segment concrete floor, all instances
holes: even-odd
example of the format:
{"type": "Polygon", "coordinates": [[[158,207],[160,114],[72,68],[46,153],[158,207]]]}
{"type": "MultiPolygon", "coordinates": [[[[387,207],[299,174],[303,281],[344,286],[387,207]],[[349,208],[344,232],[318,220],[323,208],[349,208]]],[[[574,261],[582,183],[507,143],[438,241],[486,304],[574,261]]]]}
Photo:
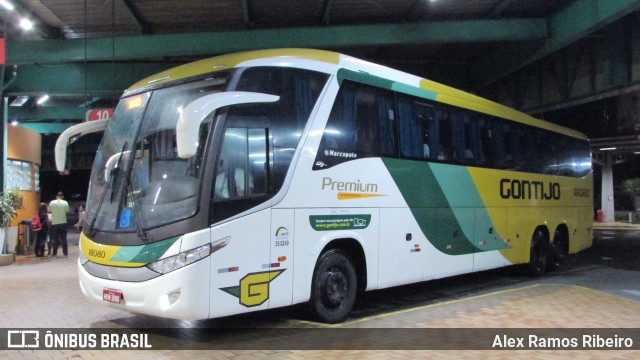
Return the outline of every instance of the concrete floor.
{"type": "Polygon", "coordinates": [[[534,279],[502,270],[375,292],[358,305],[348,322],[331,326],[307,321],[293,308],[220,319],[195,322],[167,320],[132,314],[87,301],[82,295],[77,282],[77,234],[71,233],[69,257],[36,258],[31,255],[19,256],[12,265],[0,267],[1,300],[0,305],[2,329],[55,329],[59,328],[140,330],[152,333],[156,348],[148,350],[6,350],[5,344],[0,344],[0,359],[171,359],[175,358],[204,359],[305,359],[310,358],[371,359],[404,358],[455,359],[627,359],[640,358],[640,350],[473,350],[491,347],[496,336],[505,333],[512,335],[568,336],[609,332],[631,337],[634,349],[640,349],[640,265],[640,233],[633,229],[597,228],[594,248],[570,258],[570,267],[565,271],[534,279]],[[229,333],[230,329],[241,339],[254,342],[256,337],[264,337],[250,350],[231,345],[232,350],[218,350],[209,342],[217,335],[229,333]],[[360,348],[356,350],[329,350],[316,347],[320,336],[333,349],[360,348]],[[437,294],[427,298],[423,296],[426,291],[437,294]],[[315,350],[290,350],[304,348],[306,344],[315,350]],[[281,341],[280,345],[257,347],[281,341]],[[440,348],[472,350],[432,350],[440,348]]]}

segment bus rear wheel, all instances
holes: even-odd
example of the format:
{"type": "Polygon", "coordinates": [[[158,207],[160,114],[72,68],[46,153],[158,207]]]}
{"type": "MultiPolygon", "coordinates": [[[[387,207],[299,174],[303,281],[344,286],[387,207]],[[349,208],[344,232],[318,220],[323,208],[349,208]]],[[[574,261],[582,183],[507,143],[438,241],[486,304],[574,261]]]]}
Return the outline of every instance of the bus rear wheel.
{"type": "Polygon", "coordinates": [[[554,240],[550,247],[551,253],[551,259],[550,266],[551,270],[560,270],[565,266],[569,251],[569,245],[566,236],[558,231],[556,231],[556,235],[554,236],[554,240]]]}
{"type": "Polygon", "coordinates": [[[318,261],[314,272],[311,293],[310,306],[314,317],[323,322],[330,323],[338,323],[344,321],[347,317],[352,308],[355,301],[357,286],[357,276],[353,265],[347,254],[341,250],[337,249],[332,249],[322,255],[318,261]]]}
{"type": "Polygon", "coordinates": [[[549,265],[549,255],[548,244],[545,236],[542,231],[536,231],[533,237],[531,242],[530,255],[530,260],[529,267],[531,275],[535,277],[542,276],[546,271],[549,265]]]}

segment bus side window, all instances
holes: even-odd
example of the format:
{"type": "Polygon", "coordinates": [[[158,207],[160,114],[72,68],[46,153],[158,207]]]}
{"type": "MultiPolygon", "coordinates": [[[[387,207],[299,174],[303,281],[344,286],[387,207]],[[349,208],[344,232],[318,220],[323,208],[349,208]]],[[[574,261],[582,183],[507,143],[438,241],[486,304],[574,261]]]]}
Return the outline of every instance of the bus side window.
{"type": "Polygon", "coordinates": [[[440,130],[436,134],[439,140],[436,154],[436,160],[444,162],[452,162],[452,137],[453,139],[452,131],[451,116],[450,112],[444,109],[436,109],[435,122],[440,130]]]}
{"type": "Polygon", "coordinates": [[[557,142],[558,136],[555,134],[550,134],[539,129],[536,129],[535,133],[536,143],[536,147],[538,151],[538,158],[541,174],[557,175],[558,168],[557,151],[557,142]]]}
{"type": "Polygon", "coordinates": [[[265,195],[268,191],[268,159],[268,129],[260,128],[252,128],[248,130],[248,169],[247,169],[251,186],[248,189],[249,191],[247,195],[252,196],[265,195]]]}
{"type": "Polygon", "coordinates": [[[397,153],[396,121],[393,94],[389,91],[361,84],[345,81],[336,98],[321,140],[317,158],[313,169],[320,169],[354,159],[380,156],[395,157],[397,153]]]}
{"type": "Polygon", "coordinates": [[[493,117],[491,120],[491,127],[493,140],[494,156],[494,163],[495,167],[499,169],[503,169],[507,168],[506,143],[504,132],[503,123],[502,119],[493,117]]]}
{"type": "Polygon", "coordinates": [[[522,148],[521,135],[522,131],[518,125],[510,124],[505,126],[505,144],[507,151],[507,169],[512,170],[518,170],[522,169],[522,148]]]}
{"type": "Polygon", "coordinates": [[[482,127],[480,123],[479,118],[476,114],[471,114],[465,117],[467,120],[465,125],[467,128],[466,135],[467,133],[468,140],[467,144],[472,156],[471,163],[477,166],[484,166],[486,159],[485,152],[484,154],[481,132],[482,127]]]}
{"type": "Polygon", "coordinates": [[[395,152],[396,145],[394,103],[391,94],[387,91],[368,86],[360,85],[355,92],[355,96],[348,99],[353,102],[352,106],[356,109],[348,115],[355,117],[350,119],[344,119],[349,123],[354,123],[355,127],[355,141],[351,150],[357,152],[364,156],[392,156],[395,152]]]}
{"type": "Polygon", "coordinates": [[[480,136],[482,151],[484,155],[483,160],[483,166],[490,167],[494,167],[495,152],[494,139],[493,132],[489,123],[490,119],[485,116],[481,116],[477,119],[480,136]]]}
{"type": "Polygon", "coordinates": [[[219,159],[217,165],[214,188],[214,200],[240,199],[252,196],[267,194],[267,136],[266,129],[228,128],[225,133],[219,159]]]}
{"type": "Polygon", "coordinates": [[[435,104],[423,99],[410,99],[406,97],[399,97],[398,105],[400,137],[401,156],[405,158],[429,160],[447,160],[447,153],[443,145],[449,143],[448,139],[443,139],[441,132],[445,112],[435,104]]]}
{"type": "Polygon", "coordinates": [[[453,131],[454,159],[456,164],[470,165],[475,163],[474,157],[474,153],[472,150],[471,142],[469,137],[470,133],[469,120],[468,116],[460,111],[456,111],[453,115],[452,123],[453,131]]]}
{"type": "Polygon", "coordinates": [[[430,157],[430,148],[426,138],[428,134],[425,129],[427,112],[431,107],[423,103],[415,102],[406,97],[398,97],[398,114],[400,129],[400,140],[401,154],[404,158],[427,159],[430,157]]]}
{"type": "Polygon", "coordinates": [[[269,132],[269,128],[254,128],[238,127],[225,129],[215,170],[210,217],[211,222],[216,222],[238,214],[251,208],[265,201],[270,193],[269,184],[269,132]]]}

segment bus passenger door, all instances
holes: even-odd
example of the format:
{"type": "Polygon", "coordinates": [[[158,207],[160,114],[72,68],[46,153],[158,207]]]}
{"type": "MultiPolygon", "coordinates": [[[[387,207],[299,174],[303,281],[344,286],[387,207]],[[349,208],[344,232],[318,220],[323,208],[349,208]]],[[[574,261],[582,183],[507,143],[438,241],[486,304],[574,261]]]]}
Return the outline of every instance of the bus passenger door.
{"type": "Polygon", "coordinates": [[[210,316],[214,317],[265,309],[269,307],[270,284],[275,278],[277,274],[271,271],[270,247],[271,231],[271,209],[267,207],[251,212],[246,212],[267,201],[269,197],[269,139],[268,128],[248,127],[249,119],[227,119],[226,127],[222,133],[216,158],[210,209],[211,223],[219,223],[211,229],[211,238],[213,249],[211,275],[212,281],[210,301],[210,316]]]}
{"type": "Polygon", "coordinates": [[[269,261],[269,241],[268,232],[270,228],[270,208],[243,217],[238,221],[231,221],[211,228],[212,245],[214,249],[211,260],[210,314],[211,318],[267,309],[269,297],[269,269],[265,268],[269,261]]]}

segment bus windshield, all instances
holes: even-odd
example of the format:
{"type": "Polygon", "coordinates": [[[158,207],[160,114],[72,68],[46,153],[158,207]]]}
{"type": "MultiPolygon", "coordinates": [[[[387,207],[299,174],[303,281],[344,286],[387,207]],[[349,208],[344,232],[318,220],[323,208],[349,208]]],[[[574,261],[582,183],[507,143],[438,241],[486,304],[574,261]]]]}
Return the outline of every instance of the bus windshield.
{"type": "Polygon", "coordinates": [[[141,240],[146,241],[146,230],[175,223],[194,216],[207,199],[211,199],[209,220],[213,222],[222,220],[263,202],[278,191],[283,182],[293,155],[313,107],[328,77],[324,74],[298,69],[271,67],[247,67],[216,73],[212,76],[179,83],[123,97],[116,108],[113,118],[106,129],[96,155],[92,171],[86,209],[87,233],[101,232],[136,233],[141,240]],[[206,159],[214,160],[219,156],[219,160],[209,176],[214,176],[217,193],[210,194],[211,181],[203,183],[206,159]],[[232,164],[237,177],[240,165],[247,175],[236,179],[228,169],[232,164]],[[222,138],[211,139],[218,126],[224,127],[222,138]],[[231,187],[230,191],[220,191],[224,186],[231,187]]]}
{"type": "Polygon", "coordinates": [[[91,231],[95,228],[106,231],[138,231],[179,220],[191,216],[197,211],[202,155],[212,117],[200,125],[203,141],[199,141],[198,154],[185,159],[178,158],[176,147],[176,123],[183,108],[195,99],[225,90],[227,76],[222,74],[207,79],[139,94],[122,99],[115,110],[115,115],[106,130],[96,156],[92,173],[86,212],[87,220],[91,231]]]}

